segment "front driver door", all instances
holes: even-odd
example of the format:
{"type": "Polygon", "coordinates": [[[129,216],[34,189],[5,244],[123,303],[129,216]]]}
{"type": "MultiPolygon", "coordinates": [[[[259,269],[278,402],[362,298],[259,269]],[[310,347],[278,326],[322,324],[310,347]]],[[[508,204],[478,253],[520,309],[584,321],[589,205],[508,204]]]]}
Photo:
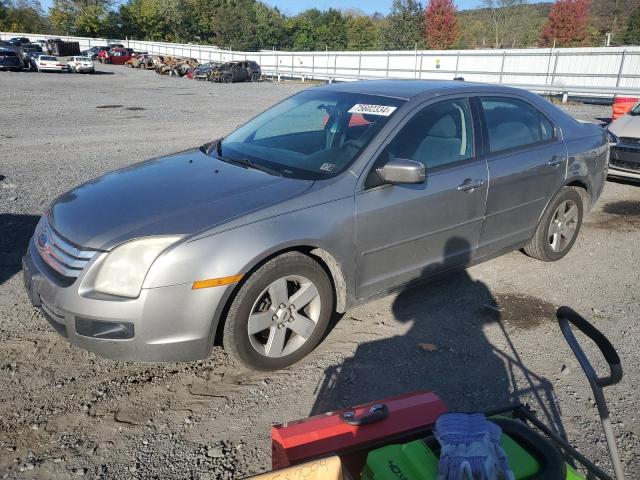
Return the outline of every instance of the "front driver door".
{"type": "Polygon", "coordinates": [[[359,298],[364,298],[445,269],[468,264],[476,249],[482,225],[487,194],[487,166],[479,147],[479,127],[472,117],[468,98],[453,98],[430,104],[419,111],[396,130],[366,178],[363,189],[356,194],[356,232],[357,294],[359,298]],[[418,160],[426,166],[426,180],[423,184],[382,185],[375,170],[391,156],[418,160]]]}

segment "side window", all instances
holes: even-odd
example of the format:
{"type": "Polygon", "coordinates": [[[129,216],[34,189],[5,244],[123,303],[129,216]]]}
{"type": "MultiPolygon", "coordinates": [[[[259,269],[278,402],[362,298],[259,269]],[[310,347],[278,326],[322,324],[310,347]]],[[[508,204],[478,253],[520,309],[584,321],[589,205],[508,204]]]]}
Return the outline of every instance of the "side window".
{"type": "Polygon", "coordinates": [[[524,146],[552,139],[554,134],[553,126],[547,118],[533,106],[524,101],[512,98],[500,97],[482,97],[481,101],[485,116],[489,136],[490,152],[496,152],[524,146]]]}
{"type": "Polygon", "coordinates": [[[471,113],[466,99],[455,99],[440,102],[426,107],[412,118],[401,130],[387,147],[387,152],[396,157],[415,160],[424,164],[427,170],[474,157],[474,143],[471,113]]]}

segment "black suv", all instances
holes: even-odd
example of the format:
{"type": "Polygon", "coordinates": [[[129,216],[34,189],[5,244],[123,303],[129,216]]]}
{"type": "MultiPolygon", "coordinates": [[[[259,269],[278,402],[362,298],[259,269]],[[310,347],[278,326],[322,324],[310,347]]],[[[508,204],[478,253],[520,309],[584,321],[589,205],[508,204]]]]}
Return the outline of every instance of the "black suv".
{"type": "Polygon", "coordinates": [[[0,70],[7,70],[22,71],[22,61],[18,53],[14,50],[0,47],[0,70]]]}
{"type": "Polygon", "coordinates": [[[213,82],[220,82],[225,83],[240,82],[249,80],[255,82],[260,80],[261,76],[261,67],[254,61],[235,61],[225,63],[214,69],[210,73],[209,80],[213,82]]]}

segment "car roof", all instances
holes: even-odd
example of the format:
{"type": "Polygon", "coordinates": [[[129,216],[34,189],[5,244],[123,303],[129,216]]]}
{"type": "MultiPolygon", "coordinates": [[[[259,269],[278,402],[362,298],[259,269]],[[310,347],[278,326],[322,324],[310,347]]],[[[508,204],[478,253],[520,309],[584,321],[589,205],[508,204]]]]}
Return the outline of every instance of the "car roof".
{"type": "Polygon", "coordinates": [[[472,82],[456,80],[435,80],[393,79],[385,80],[368,80],[348,82],[334,83],[318,87],[319,89],[336,91],[348,93],[376,95],[407,100],[429,93],[436,93],[446,90],[452,93],[464,93],[465,91],[474,90],[495,90],[497,89],[506,93],[515,90],[508,87],[472,82]]]}

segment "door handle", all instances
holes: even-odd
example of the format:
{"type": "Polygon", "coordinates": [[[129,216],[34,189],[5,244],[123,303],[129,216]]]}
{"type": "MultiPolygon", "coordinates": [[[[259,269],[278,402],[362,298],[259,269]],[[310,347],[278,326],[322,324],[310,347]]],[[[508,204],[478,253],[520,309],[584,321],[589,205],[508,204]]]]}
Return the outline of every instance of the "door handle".
{"type": "Polygon", "coordinates": [[[471,192],[477,188],[481,187],[484,183],[485,182],[481,179],[472,179],[468,178],[461,184],[457,187],[458,192],[459,191],[464,191],[471,192]]]}
{"type": "Polygon", "coordinates": [[[564,161],[564,157],[556,155],[552,157],[553,158],[546,163],[551,166],[556,167],[560,166],[563,162],[564,161]]]}

